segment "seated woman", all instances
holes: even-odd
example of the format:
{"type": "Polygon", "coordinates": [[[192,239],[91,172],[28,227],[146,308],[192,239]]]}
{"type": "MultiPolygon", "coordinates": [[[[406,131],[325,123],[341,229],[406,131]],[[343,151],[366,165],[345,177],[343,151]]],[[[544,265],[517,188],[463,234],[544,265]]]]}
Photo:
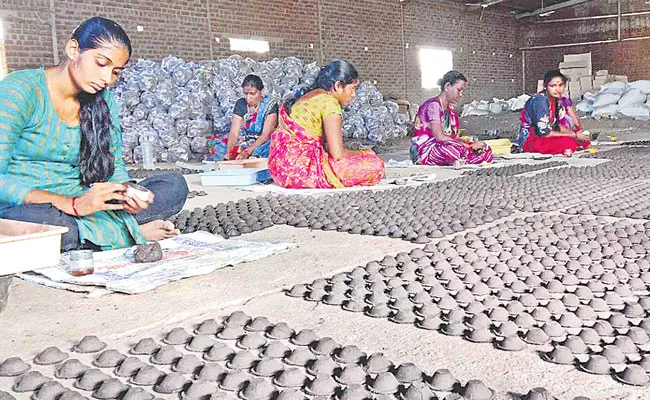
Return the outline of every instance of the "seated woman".
{"type": "Polygon", "coordinates": [[[551,70],[544,75],[544,90],[536,94],[527,101],[521,113],[521,125],[519,134],[514,145],[525,152],[533,152],[545,154],[562,154],[568,158],[578,149],[588,147],[590,143],[588,136],[582,134],[583,130],[579,119],[573,109],[571,100],[562,96],[567,79],[559,70],[551,70]]]}
{"type": "Polygon", "coordinates": [[[213,137],[207,142],[213,161],[241,159],[246,159],[252,156],[256,157],[265,158],[269,157],[270,134],[277,126],[278,105],[275,99],[263,94],[264,85],[260,77],[252,74],[246,76],[242,84],[244,96],[235,103],[229,135],[225,138],[213,137]]]}
{"type": "Polygon", "coordinates": [[[119,109],[108,86],[115,82],[131,55],[131,45],[128,37],[121,27],[111,20],[94,17],[77,26],[65,47],[66,62],[60,66],[13,72],[0,82],[0,218],[62,226],[70,230],[62,237],[62,251],[82,248],[105,249],[121,248],[178,235],[173,224],[164,220],[182,209],[188,190],[184,178],[178,174],[161,175],[142,182],[152,193],[147,200],[127,196],[125,182],[130,180],[123,157],[119,109]]]}
{"type": "Polygon", "coordinates": [[[469,143],[461,139],[458,134],[459,124],[459,118],[452,106],[460,101],[467,85],[467,79],[462,73],[453,70],[446,73],[439,82],[441,93],[436,97],[429,99],[420,106],[416,118],[416,130],[413,135],[410,153],[412,162],[421,165],[437,165],[441,166],[452,165],[457,163],[480,164],[484,162],[492,162],[494,157],[490,148],[485,143],[480,141],[469,143]]]}
{"type": "Polygon", "coordinates": [[[355,96],[358,83],[358,75],[356,70],[349,62],[337,60],[331,62],[320,70],[312,87],[304,92],[300,90],[287,100],[280,110],[280,128],[271,134],[271,145],[268,166],[271,177],[279,185],[286,188],[337,188],[355,186],[370,186],[378,183],[383,176],[384,162],[370,150],[351,151],[344,148],[342,134],[342,105],[347,105],[355,96]],[[323,145],[323,134],[325,136],[326,150],[323,145]]]}

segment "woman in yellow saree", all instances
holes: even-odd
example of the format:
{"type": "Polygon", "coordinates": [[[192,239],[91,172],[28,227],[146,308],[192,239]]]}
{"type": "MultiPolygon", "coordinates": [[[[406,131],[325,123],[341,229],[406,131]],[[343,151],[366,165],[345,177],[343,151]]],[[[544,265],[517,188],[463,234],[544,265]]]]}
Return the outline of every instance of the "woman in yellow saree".
{"type": "Polygon", "coordinates": [[[304,92],[300,90],[284,103],[280,110],[280,128],[271,134],[271,144],[268,165],[270,175],[277,184],[286,188],[337,188],[355,186],[369,186],[377,184],[383,176],[384,162],[371,150],[350,151],[344,148],[342,136],[342,105],[347,105],[355,96],[358,83],[358,75],[356,70],[349,62],[336,60],[321,69],[312,87],[304,92]]]}

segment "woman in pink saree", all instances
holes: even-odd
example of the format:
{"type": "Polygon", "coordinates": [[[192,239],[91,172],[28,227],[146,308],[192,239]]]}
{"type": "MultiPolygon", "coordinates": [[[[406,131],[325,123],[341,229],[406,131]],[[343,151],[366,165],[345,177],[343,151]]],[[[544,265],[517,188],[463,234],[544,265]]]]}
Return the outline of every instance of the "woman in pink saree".
{"type": "Polygon", "coordinates": [[[346,105],[355,97],[358,74],[354,67],[347,61],[333,61],[321,69],[312,87],[304,92],[298,91],[281,107],[279,117],[280,121],[278,130],[272,132],[268,166],[270,174],[276,184],[286,188],[338,188],[354,186],[370,186],[379,183],[384,173],[384,162],[371,150],[350,151],[344,148],[342,136],[342,105],[346,105]]]}

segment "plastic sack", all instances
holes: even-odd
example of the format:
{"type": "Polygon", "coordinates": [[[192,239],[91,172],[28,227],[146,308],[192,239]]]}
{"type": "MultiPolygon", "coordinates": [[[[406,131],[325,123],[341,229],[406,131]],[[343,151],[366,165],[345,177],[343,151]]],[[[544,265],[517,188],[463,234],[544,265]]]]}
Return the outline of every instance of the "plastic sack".
{"type": "Polygon", "coordinates": [[[642,93],[646,95],[650,94],[650,80],[639,80],[628,83],[628,88],[633,89],[637,89],[642,93]]]}
{"type": "Polygon", "coordinates": [[[632,104],[625,106],[620,107],[618,111],[623,115],[629,117],[641,119],[646,119],[650,117],[650,110],[645,104],[641,103],[642,104],[632,104]]]}
{"type": "Polygon", "coordinates": [[[594,110],[593,101],[590,101],[585,99],[576,104],[575,107],[576,111],[579,111],[585,113],[590,113],[594,110]]]}
{"type": "Polygon", "coordinates": [[[638,89],[632,89],[629,90],[619,99],[618,104],[620,108],[633,105],[639,104],[643,104],[646,100],[647,96],[638,89]]]}
{"type": "Polygon", "coordinates": [[[597,108],[617,103],[621,97],[622,94],[615,93],[611,92],[601,92],[596,98],[593,105],[596,109],[597,108]]]}
{"type": "Polygon", "coordinates": [[[609,82],[601,86],[600,93],[609,93],[622,94],[625,92],[627,84],[624,82],[619,81],[615,81],[613,82],[609,82]]]}
{"type": "Polygon", "coordinates": [[[616,115],[618,111],[618,105],[616,104],[608,104],[610,105],[598,106],[600,107],[595,107],[593,113],[592,111],[592,116],[597,117],[595,116],[610,115],[608,116],[616,115]]]}

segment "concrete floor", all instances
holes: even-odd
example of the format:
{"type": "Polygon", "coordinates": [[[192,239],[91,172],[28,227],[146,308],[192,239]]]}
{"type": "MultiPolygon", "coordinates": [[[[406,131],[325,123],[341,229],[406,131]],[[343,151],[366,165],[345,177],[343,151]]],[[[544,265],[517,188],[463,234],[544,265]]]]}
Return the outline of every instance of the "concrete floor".
{"type": "MultiPolygon", "coordinates": [[[[112,294],[98,298],[89,298],[81,294],[41,287],[15,279],[8,307],[0,316],[0,361],[10,356],[30,358],[45,347],[55,345],[67,351],[73,343],[85,335],[94,334],[116,346],[134,343],[138,338],[148,336],[158,337],[174,326],[189,326],[204,319],[226,315],[235,310],[241,310],[251,315],[267,316],[273,322],[285,321],[295,329],[312,328],[321,336],[331,336],[340,343],[357,345],[367,353],[382,351],[394,362],[413,362],[421,369],[430,373],[440,368],[448,368],[459,380],[480,379],[497,391],[496,399],[512,399],[536,386],[545,387],[561,399],[572,399],[579,394],[593,399],[650,399],[650,389],[623,385],[610,378],[581,373],[571,366],[557,366],[541,360],[538,355],[530,351],[512,353],[495,350],[490,344],[473,344],[460,339],[418,329],[411,325],[398,325],[381,318],[376,320],[333,307],[287,297],[281,291],[297,283],[304,283],[380,259],[385,255],[406,251],[418,246],[402,240],[311,230],[286,226],[277,227],[241,236],[243,240],[290,241],[298,245],[289,252],[205,275],[171,283],[145,294],[135,295],[112,294]]],[[[197,176],[188,176],[190,190],[205,190],[209,195],[188,201],[186,209],[255,196],[260,194],[234,189],[201,188],[197,176]]],[[[459,172],[451,169],[433,168],[426,171],[436,173],[437,180],[458,177],[459,172]]],[[[396,177],[421,172],[421,168],[395,168],[388,171],[396,177]]],[[[598,161],[574,157],[568,160],[571,165],[588,165],[598,161]]],[[[390,159],[399,154],[405,156],[403,152],[389,153],[390,159]]],[[[0,379],[0,390],[7,383],[0,379]]]]}

